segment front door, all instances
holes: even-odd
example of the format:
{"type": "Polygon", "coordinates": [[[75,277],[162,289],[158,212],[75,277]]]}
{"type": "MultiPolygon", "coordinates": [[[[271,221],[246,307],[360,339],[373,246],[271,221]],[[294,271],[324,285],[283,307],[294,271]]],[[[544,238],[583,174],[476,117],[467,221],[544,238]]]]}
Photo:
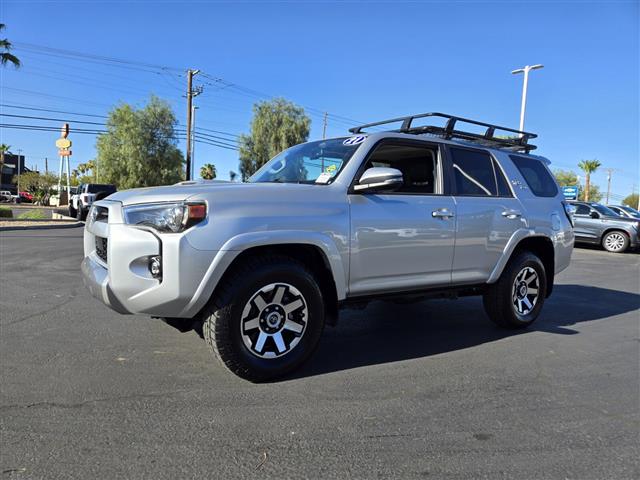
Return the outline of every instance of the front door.
{"type": "Polygon", "coordinates": [[[351,215],[350,295],[365,295],[380,292],[412,290],[432,286],[446,286],[450,284],[455,234],[455,204],[452,197],[443,194],[441,154],[437,146],[426,142],[412,141],[384,140],[376,146],[359,172],[372,167],[387,167],[399,169],[403,174],[404,185],[393,192],[369,193],[352,192],[349,196],[351,215]]]}

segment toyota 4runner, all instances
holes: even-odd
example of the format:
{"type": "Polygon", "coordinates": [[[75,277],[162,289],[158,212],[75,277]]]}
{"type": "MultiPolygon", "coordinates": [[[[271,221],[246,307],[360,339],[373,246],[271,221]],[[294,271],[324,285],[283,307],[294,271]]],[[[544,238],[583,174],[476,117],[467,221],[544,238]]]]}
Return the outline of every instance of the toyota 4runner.
{"type": "Polygon", "coordinates": [[[145,314],[160,318],[183,331],[196,330],[231,371],[251,381],[263,381],[284,375],[302,364],[316,348],[325,324],[335,324],[341,307],[360,306],[375,298],[404,301],[434,296],[482,295],[488,318],[503,328],[525,328],[536,319],[553,288],[554,276],[568,266],[573,247],[572,208],[566,205],[544,158],[530,154],[534,134],[438,113],[428,113],[368,124],[351,129],[348,137],[309,142],[291,147],[273,158],[244,183],[183,182],[179,185],[121,191],[93,204],[85,226],[82,269],[85,283],[93,295],[112,309],[122,314],[145,314]],[[399,128],[380,132],[382,125],[402,124],[399,128]],[[496,130],[508,133],[497,137],[496,130]]]}

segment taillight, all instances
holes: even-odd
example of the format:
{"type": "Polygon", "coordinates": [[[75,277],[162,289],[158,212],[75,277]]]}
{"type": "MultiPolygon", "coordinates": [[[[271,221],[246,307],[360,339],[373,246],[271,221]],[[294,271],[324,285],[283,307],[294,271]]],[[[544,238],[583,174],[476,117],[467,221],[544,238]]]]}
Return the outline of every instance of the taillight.
{"type": "Polygon", "coordinates": [[[572,205],[564,201],[562,201],[563,209],[567,218],[569,221],[572,227],[574,227],[574,220],[573,216],[576,210],[576,208],[572,205]]]}

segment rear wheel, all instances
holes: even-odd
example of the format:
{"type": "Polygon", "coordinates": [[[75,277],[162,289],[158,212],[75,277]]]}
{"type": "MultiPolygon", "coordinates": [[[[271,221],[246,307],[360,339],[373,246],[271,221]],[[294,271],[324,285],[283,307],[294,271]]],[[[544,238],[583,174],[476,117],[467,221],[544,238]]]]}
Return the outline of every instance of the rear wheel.
{"type": "Polygon", "coordinates": [[[529,252],[523,252],[512,258],[499,279],[495,284],[490,285],[483,298],[485,310],[490,319],[499,326],[506,328],[525,328],[536,320],[542,308],[546,296],[547,282],[544,266],[537,256],[529,252]]]}
{"type": "Polygon", "coordinates": [[[627,234],[621,231],[612,231],[604,235],[602,239],[602,245],[604,249],[610,252],[615,253],[623,253],[628,248],[629,244],[629,238],[627,234]]]}
{"type": "Polygon", "coordinates": [[[316,348],[324,326],[324,306],[321,292],[312,274],[300,263],[285,256],[270,256],[262,258],[249,259],[232,271],[218,287],[204,315],[203,336],[217,357],[227,368],[240,377],[256,382],[270,380],[287,374],[304,362],[316,348]]]}
{"type": "Polygon", "coordinates": [[[78,207],[76,212],[76,216],[77,220],[84,221],[86,218],[86,211],[83,206],[82,202],[78,202],[78,207]]]}

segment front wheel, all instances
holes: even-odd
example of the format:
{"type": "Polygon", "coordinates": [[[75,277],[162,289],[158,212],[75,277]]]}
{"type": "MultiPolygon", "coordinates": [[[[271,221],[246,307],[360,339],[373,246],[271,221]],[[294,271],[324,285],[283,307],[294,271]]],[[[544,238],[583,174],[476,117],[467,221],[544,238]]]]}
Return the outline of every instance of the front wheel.
{"type": "Polygon", "coordinates": [[[72,204],[69,204],[68,209],[68,216],[73,218],[76,217],[77,213],[77,212],[75,208],[73,208],[72,204]]]}
{"type": "Polygon", "coordinates": [[[547,280],[544,266],[537,256],[529,252],[522,252],[511,260],[496,283],[489,286],[483,298],[485,310],[490,319],[499,326],[506,328],[525,328],[536,320],[543,306],[547,289],[547,280]]]}
{"type": "Polygon", "coordinates": [[[247,260],[233,270],[218,287],[204,315],[203,336],[219,360],[236,375],[254,382],[266,381],[285,375],[298,367],[311,355],[317,346],[324,326],[324,308],[322,294],[312,273],[302,264],[293,259],[278,255],[247,260]]]}
{"type": "Polygon", "coordinates": [[[602,243],[603,248],[608,251],[614,253],[622,253],[627,250],[630,242],[628,236],[624,232],[618,231],[609,232],[603,236],[602,243]]]}

